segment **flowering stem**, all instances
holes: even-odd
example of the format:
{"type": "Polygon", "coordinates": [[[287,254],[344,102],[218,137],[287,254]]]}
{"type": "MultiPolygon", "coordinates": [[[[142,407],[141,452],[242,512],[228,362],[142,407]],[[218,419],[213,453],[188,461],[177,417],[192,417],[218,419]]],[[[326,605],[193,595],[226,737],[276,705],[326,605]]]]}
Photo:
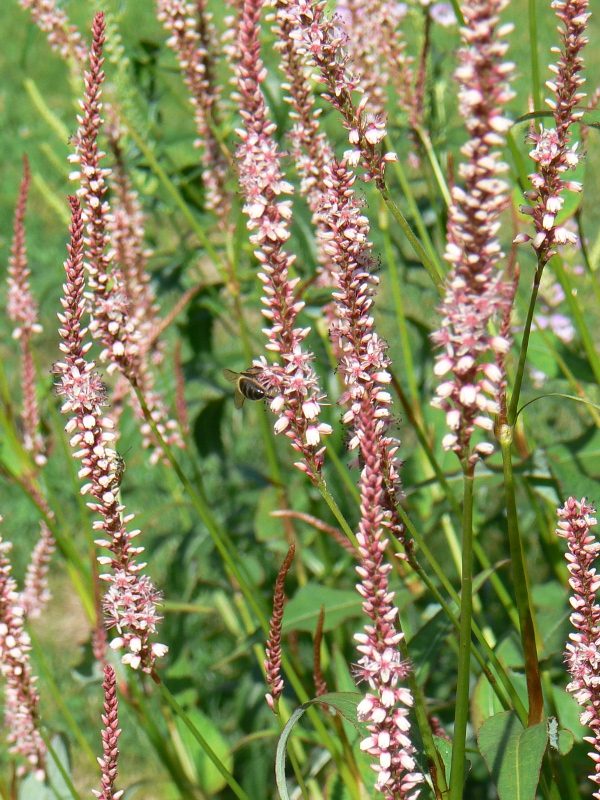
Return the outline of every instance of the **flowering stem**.
{"type": "Polygon", "coordinates": [[[540,722],[543,716],[543,696],[537,651],[534,622],[532,617],[527,574],[519,529],[511,455],[512,437],[512,427],[504,425],[500,435],[503,462],[505,495],[507,514],[507,521],[513,585],[518,609],[522,644],[525,660],[525,666],[529,705],[528,726],[532,726],[540,722]]]}
{"type": "Polygon", "coordinates": [[[464,783],[466,731],[469,711],[469,690],[471,647],[472,607],[473,539],[473,500],[474,466],[466,461],[463,465],[463,488],[462,565],[460,611],[458,668],[454,728],[450,780],[450,800],[462,800],[464,783]]]}
{"type": "Polygon", "coordinates": [[[518,407],[525,367],[533,317],[541,279],[545,264],[542,260],[538,258],[538,265],[534,276],[533,285],[522,336],[520,353],[507,417],[508,424],[513,427],[516,421],[518,407]]]}
{"type": "MultiPolygon", "coordinates": [[[[438,259],[437,254],[430,238],[421,213],[415,200],[413,192],[404,170],[399,161],[395,161],[391,166],[408,205],[409,211],[424,247],[431,261],[435,266],[437,272],[443,276],[444,272],[443,268],[438,259]]],[[[391,148],[391,143],[386,138],[386,144],[391,148]]],[[[383,197],[383,190],[379,186],[380,189],[383,197]]]]}
{"type": "Polygon", "coordinates": [[[317,487],[323,498],[326,502],[339,524],[351,543],[356,547],[357,543],[356,537],[341,511],[336,501],[330,492],[324,478],[320,477],[317,487]]]}
{"type": "Polygon", "coordinates": [[[391,196],[386,185],[379,185],[379,190],[383,199],[395,220],[399,225],[414,251],[430,276],[437,289],[441,292],[443,287],[443,277],[440,271],[429,257],[420,241],[413,232],[408,222],[391,196]]]}
{"type": "Polygon", "coordinates": [[[444,175],[440,165],[428,131],[427,131],[420,125],[416,125],[415,131],[427,156],[441,196],[446,207],[450,206],[451,200],[450,192],[444,175]]]}

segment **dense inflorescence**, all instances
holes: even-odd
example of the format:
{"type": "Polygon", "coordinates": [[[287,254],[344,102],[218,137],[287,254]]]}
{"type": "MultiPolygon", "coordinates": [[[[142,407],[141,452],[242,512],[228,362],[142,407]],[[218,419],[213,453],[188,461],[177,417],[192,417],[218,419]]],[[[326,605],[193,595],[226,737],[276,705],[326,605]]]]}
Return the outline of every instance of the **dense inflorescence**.
{"type": "MultiPolygon", "coordinates": [[[[600,544],[590,530],[596,525],[595,510],[584,498],[579,502],[571,496],[558,511],[559,520],[556,534],[567,540],[568,550],[566,556],[569,573],[569,583],[573,593],[570,602],[572,609],[570,620],[575,632],[569,633],[569,642],[566,646],[565,658],[571,679],[567,689],[584,709],[580,716],[581,723],[592,730],[592,735],[584,739],[594,747],[590,755],[594,763],[594,773],[588,777],[596,784],[600,786],[600,606],[597,601],[597,594],[600,587],[600,579],[594,566],[600,552],[600,544]]],[[[596,799],[600,798],[600,789],[592,795],[596,799]]]]}
{"type": "Polygon", "coordinates": [[[127,530],[134,515],[123,516],[124,508],[119,499],[120,473],[118,454],[114,448],[114,424],[102,411],[107,401],[105,388],[93,362],[85,357],[92,344],[84,341],[87,331],[81,322],[85,311],[83,249],[83,220],[77,199],[71,198],[72,219],[71,239],[65,264],[66,279],[62,300],[63,311],[59,316],[63,360],[55,364],[54,371],[58,378],[57,391],[63,398],[62,413],[70,415],[65,429],[71,435],[70,444],[76,451],[73,456],[81,461],[79,477],[87,481],[82,487],[81,494],[90,494],[94,500],[87,505],[101,518],[94,523],[94,529],[104,534],[95,544],[110,551],[110,556],[101,556],[98,560],[101,565],[110,567],[110,572],[99,576],[110,584],[104,599],[104,609],[109,627],[114,627],[119,635],[111,641],[111,648],[125,650],[122,662],[151,673],[156,659],[168,650],[164,645],[150,642],[161,618],[155,609],[161,597],[148,577],[139,574],[146,564],[136,562],[144,548],[132,544],[140,530],[127,530]]]}
{"type": "Polygon", "coordinates": [[[459,107],[470,137],[462,149],[465,160],[458,170],[464,184],[453,188],[448,220],[446,258],[452,264],[441,309],[442,327],[431,337],[440,350],[435,365],[435,374],[444,380],[438,385],[434,405],[445,411],[449,432],[443,439],[443,446],[456,452],[461,459],[474,460],[493,451],[493,445],[487,441],[477,443],[471,451],[471,439],[476,427],[488,432],[493,429],[493,416],[501,411],[498,400],[504,372],[494,360],[504,356],[511,345],[507,337],[492,333],[491,324],[504,318],[514,292],[513,283],[505,280],[498,267],[503,254],[497,237],[502,213],[509,203],[508,185],[499,177],[508,167],[500,160],[504,136],[511,123],[503,114],[503,108],[513,96],[507,82],[514,65],[504,60],[508,45],[502,40],[512,26],[500,26],[498,16],[506,4],[506,0],[471,0],[463,6],[465,24],[462,33],[465,45],[460,53],[460,65],[455,74],[459,84],[459,107]]]}
{"type": "Polygon", "coordinates": [[[285,251],[284,246],[290,235],[291,202],[280,197],[291,192],[291,186],[283,177],[277,145],[273,137],[275,126],[268,118],[267,110],[260,86],[267,74],[260,58],[259,25],[262,0],[246,0],[243,7],[239,38],[240,60],[237,70],[237,82],[243,126],[238,132],[242,141],[237,150],[240,182],[245,201],[244,210],[247,216],[252,243],[256,246],[255,255],[261,266],[259,277],[263,285],[263,314],[272,324],[266,331],[269,340],[266,347],[280,358],[283,363],[269,366],[265,358],[255,362],[262,371],[261,378],[275,394],[269,407],[279,416],[274,430],[289,437],[295,450],[301,454],[302,460],[295,464],[315,482],[319,479],[324,453],[321,437],[331,432],[331,426],[318,421],[322,399],[316,374],[311,364],[314,356],[302,345],[311,329],[298,326],[297,318],[305,303],[293,295],[299,279],[289,277],[294,257],[285,251]]]}
{"type": "Polygon", "coordinates": [[[4,714],[10,748],[10,752],[22,756],[30,769],[42,780],[45,773],[46,747],[40,732],[39,705],[39,694],[36,688],[36,679],[32,672],[30,662],[31,641],[24,628],[25,610],[13,576],[9,555],[12,545],[0,539],[0,671],[6,683],[4,707],[4,714]]]}
{"type": "Polygon", "coordinates": [[[101,718],[103,723],[102,736],[103,755],[98,760],[101,771],[101,791],[93,790],[93,794],[100,800],[120,800],[125,790],[116,790],[115,785],[117,776],[119,751],[118,746],[118,740],[121,733],[118,717],[118,703],[116,691],[116,675],[113,667],[107,664],[104,668],[104,679],[103,683],[104,699],[103,713],[101,718]]]}
{"type": "MultiPolygon", "coordinates": [[[[576,167],[580,160],[577,143],[571,145],[571,128],[580,121],[583,115],[583,109],[577,109],[586,95],[579,90],[585,80],[582,74],[583,66],[582,51],[588,40],[585,34],[590,16],[588,0],[554,0],[552,5],[561,24],[562,48],[552,48],[559,56],[557,64],[551,65],[550,69],[556,77],[546,84],[553,94],[552,98],[546,100],[554,118],[554,127],[544,128],[542,124],[537,131],[532,130],[529,137],[535,146],[530,155],[537,165],[537,171],[529,176],[533,189],[525,194],[534,205],[524,207],[523,211],[532,216],[536,232],[532,242],[540,262],[543,266],[556,251],[556,245],[578,242],[576,236],[567,226],[557,224],[556,219],[564,204],[564,190],[580,192],[582,187],[578,181],[564,179],[563,175],[576,167]]],[[[528,240],[530,236],[520,235],[518,241],[528,240]]]]}
{"type": "Polygon", "coordinates": [[[33,335],[41,332],[42,328],[38,320],[38,309],[30,287],[30,271],[28,267],[25,234],[25,215],[30,179],[29,161],[25,156],[23,163],[23,175],[14,217],[12,245],[8,268],[8,293],[7,312],[9,317],[14,324],[13,337],[19,341],[21,352],[21,386],[23,402],[23,443],[26,450],[30,452],[36,464],[42,467],[46,462],[45,447],[40,431],[40,421],[38,404],[36,394],[36,379],[31,342],[33,335]]]}
{"type": "Polygon", "coordinates": [[[211,18],[204,2],[190,3],[185,0],[157,0],[158,17],[169,34],[168,44],[176,55],[190,95],[190,100],[194,108],[194,114],[198,138],[194,144],[202,149],[203,178],[207,193],[207,207],[214,211],[225,223],[231,211],[231,199],[225,187],[228,166],[213,130],[220,97],[214,79],[211,53],[214,36],[211,18]]]}

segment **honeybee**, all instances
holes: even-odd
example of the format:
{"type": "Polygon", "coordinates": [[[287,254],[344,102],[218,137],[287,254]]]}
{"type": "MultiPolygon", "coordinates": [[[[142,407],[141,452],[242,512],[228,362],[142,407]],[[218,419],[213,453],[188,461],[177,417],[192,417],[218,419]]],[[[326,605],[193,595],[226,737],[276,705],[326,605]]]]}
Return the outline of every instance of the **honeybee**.
{"type": "Polygon", "coordinates": [[[235,384],[235,388],[234,403],[236,408],[241,408],[246,399],[256,401],[271,397],[273,396],[265,386],[260,382],[259,377],[262,372],[261,367],[251,367],[241,372],[237,372],[227,369],[222,370],[224,377],[230,382],[235,384]]]}

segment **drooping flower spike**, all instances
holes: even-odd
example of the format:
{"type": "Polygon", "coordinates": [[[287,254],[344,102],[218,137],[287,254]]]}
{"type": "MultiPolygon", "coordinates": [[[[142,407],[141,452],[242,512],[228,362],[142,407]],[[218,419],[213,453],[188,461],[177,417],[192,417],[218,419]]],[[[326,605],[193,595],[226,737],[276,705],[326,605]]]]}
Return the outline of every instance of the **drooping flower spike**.
{"type": "Polygon", "coordinates": [[[273,608],[269,626],[269,634],[265,650],[266,656],[264,664],[266,673],[266,680],[269,691],[266,695],[267,704],[277,714],[278,702],[283,690],[284,684],[281,672],[281,647],[282,625],[285,600],[285,580],[292,563],[295,552],[295,545],[292,543],[281,566],[276,580],[273,599],[273,608]]]}

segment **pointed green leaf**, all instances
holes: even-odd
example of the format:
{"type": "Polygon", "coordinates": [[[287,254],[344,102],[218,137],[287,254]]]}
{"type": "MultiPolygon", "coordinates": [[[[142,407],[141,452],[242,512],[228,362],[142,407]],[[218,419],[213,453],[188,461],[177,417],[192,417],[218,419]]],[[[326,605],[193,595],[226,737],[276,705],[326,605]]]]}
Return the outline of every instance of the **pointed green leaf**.
{"type": "Polygon", "coordinates": [[[285,756],[287,744],[295,724],[302,716],[309,706],[316,704],[332,706],[348,721],[358,726],[356,715],[356,708],[362,697],[360,694],[351,692],[333,692],[313,699],[296,708],[285,725],[277,744],[275,770],[277,786],[281,800],[291,800],[287,787],[285,775],[285,756]]]}
{"type": "Polygon", "coordinates": [[[302,587],[286,605],[283,627],[284,631],[299,630],[314,632],[321,605],[325,611],[324,630],[328,631],[337,628],[346,620],[358,617],[361,613],[361,603],[359,595],[353,590],[343,590],[318,585],[314,583],[309,583],[302,587]]]}
{"type": "Polygon", "coordinates": [[[525,730],[514,713],[506,711],[495,715],[484,722],[478,732],[478,746],[490,773],[497,787],[500,800],[535,800],[542,760],[546,748],[548,736],[547,727],[545,721],[525,730]]]}

